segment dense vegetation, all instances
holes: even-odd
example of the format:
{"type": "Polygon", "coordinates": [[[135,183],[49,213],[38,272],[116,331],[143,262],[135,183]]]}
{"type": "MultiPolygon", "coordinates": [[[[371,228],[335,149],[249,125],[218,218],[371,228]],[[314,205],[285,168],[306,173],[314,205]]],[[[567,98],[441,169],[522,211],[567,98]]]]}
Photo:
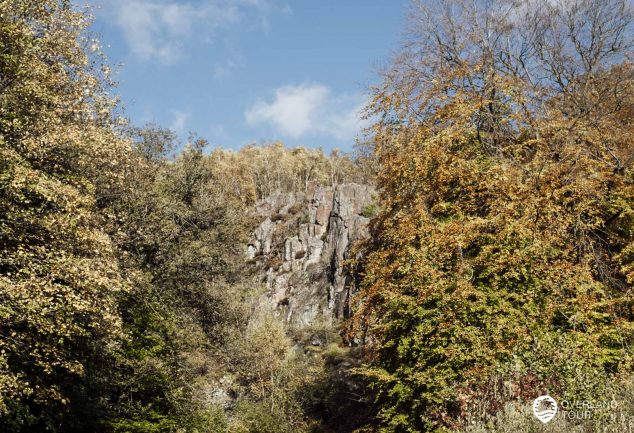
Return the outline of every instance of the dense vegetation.
{"type": "Polygon", "coordinates": [[[218,150],[205,155],[206,140],[194,137],[182,148],[173,133],[154,125],[134,129],[118,116],[116,102],[109,95],[109,70],[99,51],[99,42],[85,33],[89,18],[66,1],[1,0],[0,4],[0,275],[0,429],[4,432],[62,431],[166,432],[181,431],[296,431],[307,422],[291,393],[309,377],[319,377],[319,361],[312,368],[291,353],[291,343],[282,325],[264,312],[252,312],[251,304],[261,287],[242,268],[246,238],[253,227],[248,211],[255,200],[273,192],[302,190],[314,181],[330,185],[362,176],[357,163],[341,153],[325,156],[321,150],[287,149],[281,144],[246,147],[237,152],[218,150]],[[230,374],[242,395],[230,426],[223,411],[209,397],[217,383],[230,374]]]}
{"type": "Polygon", "coordinates": [[[631,11],[626,0],[516,1],[507,0],[416,2],[406,40],[374,92],[367,116],[375,123],[359,156],[272,144],[246,146],[238,151],[212,150],[204,139],[194,135],[183,145],[172,132],[156,125],[130,126],[110,92],[110,72],[97,41],[86,32],[90,17],[67,0],[0,0],[0,432],[211,432],[254,433],[353,431],[415,432],[450,430],[472,432],[545,431],[526,411],[526,402],[545,392],[564,400],[619,400],[618,420],[595,419],[584,424],[556,420],[551,431],[623,432],[634,413],[632,362],[634,257],[634,102],[631,11]],[[314,184],[335,185],[347,182],[376,183],[381,196],[362,211],[371,220],[371,238],[359,246],[351,268],[359,288],[345,334],[350,347],[343,346],[338,330],[320,322],[304,329],[290,329],[257,301],[262,295],[261,279],[245,261],[245,246],[255,226],[251,210],[256,201],[276,193],[306,191],[314,184]],[[305,351],[301,345],[319,333],[324,347],[305,351]],[[351,389],[350,368],[358,375],[351,389]]]}
{"type": "Polygon", "coordinates": [[[632,287],[634,280],[634,219],[633,71],[629,58],[632,42],[630,9],[625,1],[585,0],[566,2],[449,1],[428,7],[421,3],[414,10],[408,41],[376,90],[370,111],[379,118],[374,128],[381,210],[373,224],[373,236],[365,247],[364,275],[355,326],[366,337],[371,363],[364,371],[377,391],[378,417],[385,432],[416,432],[461,426],[461,420],[494,413],[512,401],[527,401],[547,392],[561,399],[598,401],[612,398],[608,383],[631,373],[633,332],[632,287]]]}

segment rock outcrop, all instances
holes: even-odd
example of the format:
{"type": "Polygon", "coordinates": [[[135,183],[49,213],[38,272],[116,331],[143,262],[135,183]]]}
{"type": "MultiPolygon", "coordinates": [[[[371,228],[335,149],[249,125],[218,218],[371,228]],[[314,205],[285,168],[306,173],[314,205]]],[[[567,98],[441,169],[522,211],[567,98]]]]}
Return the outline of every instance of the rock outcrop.
{"type": "Polygon", "coordinates": [[[374,190],[368,185],[344,184],[333,188],[314,186],[304,193],[279,193],[259,202],[256,207],[256,216],[262,221],[255,231],[247,249],[247,258],[262,274],[268,291],[262,301],[280,314],[291,324],[299,326],[309,325],[317,320],[330,320],[347,316],[349,312],[349,299],[354,287],[351,277],[345,270],[344,261],[350,257],[350,248],[355,241],[367,237],[368,211],[374,199],[374,190]]]}

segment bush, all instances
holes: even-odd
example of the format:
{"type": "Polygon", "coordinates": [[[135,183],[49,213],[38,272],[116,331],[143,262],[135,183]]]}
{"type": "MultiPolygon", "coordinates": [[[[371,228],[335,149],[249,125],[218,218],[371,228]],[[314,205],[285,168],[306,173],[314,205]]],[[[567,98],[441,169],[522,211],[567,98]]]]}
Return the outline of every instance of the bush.
{"type": "Polygon", "coordinates": [[[231,427],[230,432],[233,433],[289,433],[300,432],[295,427],[286,420],[286,414],[277,409],[268,400],[254,402],[254,401],[243,400],[237,404],[234,422],[231,427]]]}
{"type": "Polygon", "coordinates": [[[377,215],[379,211],[379,206],[375,203],[371,203],[366,206],[362,209],[361,215],[367,218],[372,218],[377,215]]]}
{"type": "Polygon", "coordinates": [[[534,417],[531,406],[533,402],[517,403],[509,403],[494,417],[484,421],[464,422],[468,426],[455,432],[466,433],[514,433],[518,432],[529,433],[624,433],[632,431],[634,416],[634,388],[632,378],[628,378],[619,383],[604,377],[604,384],[607,384],[608,392],[595,395],[587,401],[598,405],[607,403],[616,404],[614,409],[600,409],[584,411],[576,411],[573,416],[572,410],[566,415],[559,403],[559,411],[549,423],[543,424],[534,417]],[[577,419],[586,417],[587,419],[577,419]]]}

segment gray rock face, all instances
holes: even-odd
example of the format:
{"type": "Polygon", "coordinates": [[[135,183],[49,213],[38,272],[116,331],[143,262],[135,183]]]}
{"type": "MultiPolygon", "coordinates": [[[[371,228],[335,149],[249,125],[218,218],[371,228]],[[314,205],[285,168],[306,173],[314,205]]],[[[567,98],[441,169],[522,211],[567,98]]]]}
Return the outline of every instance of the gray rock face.
{"type": "Polygon", "coordinates": [[[277,194],[259,202],[256,207],[256,216],[262,221],[255,231],[246,251],[247,259],[262,273],[267,292],[262,302],[283,316],[288,323],[300,326],[309,325],[317,320],[330,320],[347,316],[349,312],[349,299],[353,286],[351,278],[345,271],[344,261],[349,258],[350,248],[354,242],[368,236],[367,226],[369,219],[362,215],[365,208],[373,202],[374,190],[369,185],[345,184],[334,188],[314,187],[303,193],[277,194]]]}

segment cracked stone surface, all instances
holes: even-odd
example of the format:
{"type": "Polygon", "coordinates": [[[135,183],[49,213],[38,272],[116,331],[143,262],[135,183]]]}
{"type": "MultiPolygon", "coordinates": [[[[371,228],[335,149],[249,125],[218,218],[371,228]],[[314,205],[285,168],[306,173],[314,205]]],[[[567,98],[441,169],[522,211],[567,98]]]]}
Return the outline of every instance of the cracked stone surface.
{"type": "Polygon", "coordinates": [[[314,186],[302,193],[285,193],[276,194],[257,203],[254,215],[261,221],[246,249],[246,258],[261,274],[267,289],[266,295],[262,298],[261,303],[273,309],[291,324],[301,326],[309,325],[317,320],[330,320],[346,317],[349,313],[349,302],[354,286],[351,276],[345,271],[345,261],[350,258],[351,248],[355,241],[367,238],[369,219],[363,215],[364,209],[374,201],[375,192],[371,186],[350,183],[340,185],[335,188],[314,186]]]}

